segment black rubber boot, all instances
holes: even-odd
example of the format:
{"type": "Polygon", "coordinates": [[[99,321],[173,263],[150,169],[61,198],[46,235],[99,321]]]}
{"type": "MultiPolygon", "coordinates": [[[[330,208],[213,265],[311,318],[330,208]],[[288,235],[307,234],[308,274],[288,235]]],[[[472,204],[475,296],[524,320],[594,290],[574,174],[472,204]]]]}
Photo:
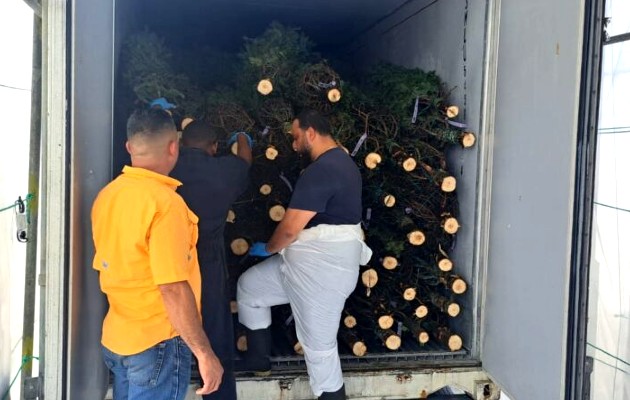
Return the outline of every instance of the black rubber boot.
{"type": "Polygon", "coordinates": [[[254,330],[246,329],[247,343],[247,350],[241,370],[252,372],[257,376],[269,376],[271,372],[270,356],[271,352],[271,332],[269,328],[254,330]]]}
{"type": "Polygon", "coordinates": [[[334,392],[324,392],[320,395],[318,399],[321,400],[346,400],[346,398],[345,385],[341,385],[343,386],[338,390],[334,392]]]}

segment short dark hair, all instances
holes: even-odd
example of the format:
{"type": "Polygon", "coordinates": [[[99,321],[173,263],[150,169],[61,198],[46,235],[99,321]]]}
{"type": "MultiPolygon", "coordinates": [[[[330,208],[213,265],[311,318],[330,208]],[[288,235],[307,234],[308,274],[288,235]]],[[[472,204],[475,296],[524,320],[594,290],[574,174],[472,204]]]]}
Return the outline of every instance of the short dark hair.
{"type": "Polygon", "coordinates": [[[317,111],[313,110],[303,110],[294,118],[298,121],[299,127],[303,130],[310,128],[312,128],[320,134],[326,136],[331,136],[331,127],[329,121],[322,114],[317,111]]]}
{"type": "Polygon", "coordinates": [[[127,122],[127,138],[130,139],[139,134],[149,137],[157,137],[168,131],[177,131],[173,120],[170,114],[164,110],[157,108],[152,108],[150,109],[140,109],[135,111],[129,118],[127,122]]]}
{"type": "Polygon", "coordinates": [[[186,126],[182,133],[182,141],[185,146],[195,146],[204,147],[215,144],[219,138],[219,133],[218,129],[209,124],[207,121],[201,120],[194,120],[186,126]]]}

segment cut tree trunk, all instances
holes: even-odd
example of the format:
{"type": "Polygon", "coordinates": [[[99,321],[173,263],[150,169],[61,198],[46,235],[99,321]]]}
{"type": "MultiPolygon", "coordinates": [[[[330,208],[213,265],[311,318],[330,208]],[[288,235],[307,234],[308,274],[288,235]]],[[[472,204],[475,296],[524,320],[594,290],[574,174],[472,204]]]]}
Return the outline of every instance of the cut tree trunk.
{"type": "Polygon", "coordinates": [[[426,238],[425,234],[421,231],[419,230],[415,230],[407,234],[407,236],[409,243],[415,246],[419,246],[425,243],[426,239],[426,238]]]}
{"type": "Polygon", "coordinates": [[[436,293],[431,293],[429,297],[431,303],[441,311],[448,314],[451,317],[455,317],[459,315],[460,311],[460,307],[458,304],[444,296],[442,296],[436,293]]]}
{"type": "Polygon", "coordinates": [[[343,322],[344,326],[351,329],[357,326],[357,322],[356,317],[355,317],[350,313],[346,310],[343,311],[344,317],[343,322]]]}
{"type": "Polygon", "coordinates": [[[473,147],[476,141],[476,137],[474,133],[470,132],[465,132],[461,135],[460,140],[460,142],[462,146],[462,147],[467,148],[473,147]]]}
{"type": "Polygon", "coordinates": [[[380,154],[372,152],[366,155],[364,162],[367,168],[372,170],[376,168],[382,161],[382,157],[380,154]]]}
{"type": "Polygon", "coordinates": [[[395,257],[389,256],[385,256],[382,261],[382,265],[385,269],[390,270],[394,270],[399,264],[398,265],[398,261],[395,257]]]}
{"type": "Polygon", "coordinates": [[[467,285],[465,281],[460,276],[456,275],[444,275],[440,277],[440,282],[454,293],[459,295],[465,293],[467,289],[467,285]]]}
{"type": "Polygon", "coordinates": [[[269,160],[275,160],[278,156],[279,153],[277,149],[273,146],[268,146],[265,152],[265,157],[269,160]]]}
{"type": "Polygon", "coordinates": [[[272,191],[272,186],[268,184],[264,184],[260,186],[259,191],[261,194],[266,196],[270,194],[272,191]]]}
{"type": "Polygon", "coordinates": [[[447,107],[446,112],[447,117],[450,118],[455,118],[459,114],[459,110],[458,106],[454,105],[447,107]]]}
{"type": "Polygon", "coordinates": [[[423,304],[420,305],[415,308],[415,310],[414,315],[418,318],[424,318],[428,315],[429,311],[427,306],[423,304]]]}
{"type": "Polygon", "coordinates": [[[374,287],[375,287],[378,282],[378,275],[377,271],[371,268],[363,272],[361,276],[362,282],[365,287],[370,289],[374,287]]]}
{"type": "Polygon", "coordinates": [[[180,126],[182,131],[186,128],[187,125],[194,121],[194,119],[190,117],[186,117],[182,119],[180,126]]]}
{"type": "Polygon", "coordinates": [[[429,341],[430,337],[428,332],[424,328],[421,320],[410,317],[403,318],[403,322],[407,327],[411,333],[413,338],[417,339],[420,344],[425,344],[429,341]]]}
{"type": "Polygon", "coordinates": [[[395,333],[391,330],[384,330],[376,329],[375,334],[381,341],[389,350],[396,350],[400,348],[401,344],[401,338],[395,333]]]}
{"type": "Polygon", "coordinates": [[[441,226],[443,227],[444,231],[448,233],[449,234],[454,234],[458,231],[459,227],[459,223],[458,223],[457,219],[451,216],[445,216],[447,217],[443,218],[441,226]]]}
{"type": "Polygon", "coordinates": [[[273,90],[273,85],[270,79],[263,79],[261,80],[260,80],[257,86],[257,91],[261,94],[266,96],[266,95],[270,94],[273,90]]]}
{"type": "Polygon", "coordinates": [[[396,204],[396,198],[395,196],[390,194],[386,194],[383,198],[383,203],[386,207],[391,208],[396,204]]]}
{"type": "Polygon", "coordinates": [[[235,255],[240,256],[241,256],[247,253],[249,249],[249,244],[246,239],[241,238],[237,238],[232,241],[230,245],[231,250],[235,255]]]}
{"type": "Polygon", "coordinates": [[[402,147],[398,146],[392,146],[391,151],[392,157],[395,161],[404,171],[409,172],[415,170],[417,166],[417,162],[415,158],[406,153],[402,147]]]}
{"type": "Polygon", "coordinates": [[[452,176],[447,176],[442,179],[442,181],[440,185],[441,190],[448,193],[453,192],[456,188],[456,178],[452,176]]]}
{"type": "Polygon", "coordinates": [[[272,221],[279,222],[282,220],[285,214],[286,210],[283,205],[275,205],[269,209],[269,216],[272,221]]]}
{"type": "Polygon", "coordinates": [[[242,352],[246,352],[248,348],[247,337],[245,330],[239,326],[236,329],[235,335],[236,339],[236,346],[238,350],[242,352]]]}
{"type": "Polygon", "coordinates": [[[440,342],[446,346],[452,351],[459,351],[462,347],[462,340],[460,336],[452,333],[448,327],[439,327],[433,331],[434,337],[440,342]]]}
{"type": "Polygon", "coordinates": [[[438,267],[441,271],[446,272],[448,272],[452,270],[453,268],[453,264],[451,260],[447,258],[443,258],[438,261],[438,267]]]}
{"type": "Polygon", "coordinates": [[[403,293],[402,294],[403,298],[407,301],[411,301],[415,299],[417,295],[417,291],[415,287],[407,287],[403,289],[403,293]]]}
{"type": "Polygon", "coordinates": [[[378,317],[377,322],[378,326],[382,329],[389,329],[393,326],[395,321],[393,317],[394,316],[387,314],[389,315],[382,315],[378,317]]]}
{"type": "Polygon", "coordinates": [[[346,344],[351,350],[354,355],[358,357],[361,357],[365,355],[367,351],[367,347],[362,339],[361,340],[356,331],[342,328],[339,332],[339,336],[342,342],[346,344]]]}
{"type": "Polygon", "coordinates": [[[327,92],[327,96],[328,100],[332,103],[336,103],[340,101],[341,97],[341,93],[339,89],[333,88],[335,89],[332,89],[327,92]]]}

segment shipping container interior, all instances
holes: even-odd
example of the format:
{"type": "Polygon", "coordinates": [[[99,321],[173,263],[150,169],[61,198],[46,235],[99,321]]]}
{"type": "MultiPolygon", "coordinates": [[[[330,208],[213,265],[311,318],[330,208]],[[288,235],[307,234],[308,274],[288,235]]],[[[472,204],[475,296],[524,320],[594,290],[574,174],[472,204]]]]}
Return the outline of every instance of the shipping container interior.
{"type": "MultiPolygon", "coordinates": [[[[243,37],[257,37],[273,21],[299,28],[317,44],[317,48],[326,58],[344,62],[340,72],[343,79],[351,81],[355,72],[378,61],[385,61],[407,67],[417,67],[427,71],[436,71],[450,91],[450,103],[460,106],[458,121],[464,123],[480,139],[473,149],[454,148],[448,152],[448,169],[457,179],[460,225],[452,255],[456,272],[468,282],[470,289],[459,299],[463,311],[453,322],[454,330],[463,338],[464,346],[461,351],[451,352],[438,345],[430,344],[424,347],[408,343],[396,352],[375,350],[358,359],[341,346],[344,368],[384,368],[412,366],[474,365],[480,363],[480,298],[483,287],[483,277],[477,261],[476,231],[479,182],[479,161],[484,132],[480,132],[486,20],[486,2],[418,0],[314,0],[309,2],[285,0],[220,0],[196,1],[139,0],[134,2],[120,1],[115,2],[114,63],[115,78],[114,97],[114,125],[112,175],[116,176],[128,159],[124,149],[125,123],[130,108],[123,98],[125,94],[121,64],[122,49],[128,36],[146,29],[159,35],[177,56],[179,50],[189,50],[205,46],[236,53],[242,49],[243,37]]],[[[282,344],[276,340],[274,360],[276,368],[303,369],[302,358],[282,349],[282,344]]]]}

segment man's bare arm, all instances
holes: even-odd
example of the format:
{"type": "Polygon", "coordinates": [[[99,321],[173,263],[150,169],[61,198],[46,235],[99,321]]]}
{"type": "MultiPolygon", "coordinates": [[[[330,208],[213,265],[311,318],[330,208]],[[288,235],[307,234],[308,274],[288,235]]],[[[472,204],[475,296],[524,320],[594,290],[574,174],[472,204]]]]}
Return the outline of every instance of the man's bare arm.
{"type": "Polygon", "coordinates": [[[217,390],[221,382],[223,369],[211,346],[203,328],[192,289],[187,281],[180,281],[159,286],[170,322],[198,360],[200,371],[204,386],[196,393],[201,394],[208,394],[217,390]]]}
{"type": "Polygon", "coordinates": [[[247,137],[243,134],[239,134],[237,137],[238,148],[237,149],[237,156],[245,161],[249,164],[253,163],[252,162],[252,150],[249,145],[247,137]]]}
{"type": "Polygon", "coordinates": [[[275,230],[266,247],[266,250],[271,253],[277,252],[286,247],[297,239],[298,234],[302,231],[307,224],[316,214],[316,212],[312,211],[303,210],[288,208],[281,222],[275,230]]]}

